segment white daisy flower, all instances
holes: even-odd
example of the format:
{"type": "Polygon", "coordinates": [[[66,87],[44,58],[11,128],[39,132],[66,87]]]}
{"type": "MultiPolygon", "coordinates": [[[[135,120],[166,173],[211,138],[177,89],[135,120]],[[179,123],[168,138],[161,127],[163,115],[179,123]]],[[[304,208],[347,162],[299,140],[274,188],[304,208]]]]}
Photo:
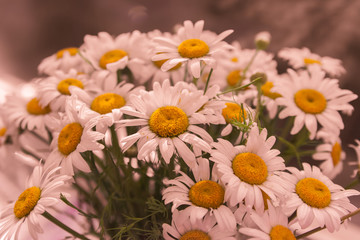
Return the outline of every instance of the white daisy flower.
{"type": "Polygon", "coordinates": [[[325,143],[319,144],[316,148],[316,153],[312,154],[313,159],[323,161],[319,166],[322,171],[322,173],[331,179],[334,179],[337,175],[341,173],[343,169],[343,161],[346,157],[346,153],[342,150],[341,140],[338,135],[329,134],[329,132],[324,131],[320,130],[317,136],[323,139],[325,143]]]}
{"type": "Polygon", "coordinates": [[[256,228],[245,227],[241,227],[239,230],[240,233],[253,237],[250,239],[265,240],[273,240],[282,239],[291,240],[295,240],[296,238],[294,234],[294,227],[290,225],[288,221],[288,217],[283,212],[281,207],[274,207],[268,200],[268,209],[264,213],[260,215],[255,212],[251,212],[250,217],[256,226],[256,228]]]}
{"type": "Polygon", "coordinates": [[[225,199],[232,207],[245,201],[245,205],[250,209],[254,207],[256,211],[260,213],[264,211],[263,191],[270,199],[274,199],[278,196],[283,193],[281,186],[283,181],[278,175],[279,171],[285,170],[284,160],[277,155],[281,152],[275,149],[271,149],[275,142],[275,136],[267,138],[267,130],[263,129],[260,134],[258,127],[253,127],[249,133],[246,145],[234,146],[226,140],[220,139],[211,145],[215,148],[211,153],[211,160],[218,164],[217,167],[222,181],[226,185],[225,194],[225,199]]]}
{"type": "Polygon", "coordinates": [[[291,174],[289,174],[284,172],[284,177],[289,184],[288,190],[290,194],[285,202],[284,208],[285,214],[290,215],[296,211],[296,218],[302,228],[307,228],[313,223],[321,227],[326,227],[331,232],[339,230],[341,223],[341,217],[358,208],[351,204],[348,198],[350,196],[359,195],[360,193],[354,189],[346,190],[339,185],[333,183],[329,178],[322,174],[319,168],[315,166],[311,166],[307,163],[303,163],[304,170],[301,171],[293,167],[287,167],[291,174]]]}
{"type": "Polygon", "coordinates": [[[304,71],[297,73],[290,69],[288,71],[290,78],[288,82],[282,81],[281,83],[274,86],[273,90],[282,96],[276,99],[279,105],[284,106],[284,108],[279,114],[279,118],[285,118],[291,116],[295,116],[295,120],[294,125],[291,131],[292,135],[296,134],[303,128],[304,124],[310,133],[310,139],[314,139],[317,131],[317,127],[318,123],[325,128],[338,132],[345,127],[344,126],[341,116],[338,111],[349,110],[354,108],[348,103],[357,98],[357,95],[352,93],[350,90],[339,89],[338,80],[325,78],[324,79],[325,73],[317,68],[309,68],[311,75],[309,76],[308,72],[304,71]]]}
{"type": "Polygon", "coordinates": [[[56,174],[60,168],[60,167],[49,166],[48,168],[44,167],[39,164],[39,165],[35,167],[31,176],[26,182],[27,189],[21,193],[17,201],[11,203],[4,208],[0,214],[0,237],[3,239],[17,239],[24,224],[27,226],[31,238],[38,239],[37,234],[43,232],[43,230],[39,223],[39,218],[42,218],[42,214],[60,201],[60,193],[66,196],[68,194],[62,191],[63,186],[70,178],[69,176],[56,174]]]}
{"type": "Polygon", "coordinates": [[[85,61],[79,54],[79,49],[75,47],[65,48],[60,50],[54,54],[42,60],[38,67],[39,73],[44,74],[52,75],[55,71],[60,70],[66,72],[73,68],[80,72],[84,73],[88,73],[93,70],[92,66],[85,61]]]}
{"type": "Polygon", "coordinates": [[[6,95],[6,101],[2,107],[3,114],[8,117],[8,121],[13,123],[16,127],[20,127],[23,129],[27,129],[31,131],[35,129],[44,130],[50,123],[45,120],[47,116],[51,115],[52,111],[49,105],[45,107],[41,106],[38,97],[30,98],[26,98],[21,96],[11,95],[6,95]]]}
{"type": "Polygon", "coordinates": [[[87,172],[91,170],[83,158],[80,153],[90,151],[101,150],[104,146],[97,141],[104,139],[104,134],[92,130],[97,123],[96,114],[86,108],[85,104],[78,102],[74,97],[68,99],[66,103],[65,114],[61,119],[54,119],[52,120],[54,130],[53,135],[53,140],[51,144],[52,151],[44,164],[51,164],[55,163],[62,166],[62,171],[71,176],[74,176],[74,171],[73,166],[82,171],[87,172]]]}
{"type": "Polygon", "coordinates": [[[212,55],[229,47],[229,45],[222,40],[233,32],[233,30],[227,30],[218,35],[204,31],[203,32],[204,21],[202,20],[194,24],[190,21],[184,21],[184,26],[179,29],[177,33],[177,37],[173,39],[161,37],[153,38],[159,45],[156,49],[156,55],[151,59],[154,61],[167,60],[161,67],[162,71],[167,71],[178,65],[180,63],[187,63],[190,73],[196,78],[200,78],[201,68],[201,64],[202,62],[212,67],[215,67],[216,61],[212,55]]]}
{"type": "Polygon", "coordinates": [[[189,216],[192,224],[208,215],[215,217],[217,223],[220,229],[234,230],[236,227],[236,220],[233,213],[224,203],[225,187],[218,179],[215,172],[210,172],[209,160],[201,158],[199,160],[199,165],[194,168],[193,174],[195,181],[193,180],[183,172],[179,172],[182,176],[163,182],[167,185],[171,185],[162,191],[164,203],[167,204],[172,203],[172,211],[181,206],[186,206],[182,213],[189,216]]]}
{"type": "Polygon", "coordinates": [[[89,110],[93,112],[94,116],[98,116],[98,122],[96,126],[97,131],[104,133],[108,130],[108,127],[112,126],[114,122],[121,119],[122,115],[121,109],[125,106],[129,106],[129,96],[132,94],[136,94],[142,87],[135,88],[133,84],[123,81],[118,84],[117,81],[117,75],[114,73],[110,73],[107,71],[96,71],[92,76],[92,78],[98,87],[92,89],[92,91],[90,92],[83,89],[71,87],[70,90],[71,94],[76,95],[79,100],[85,103],[89,110]]]}
{"type": "Polygon", "coordinates": [[[279,51],[278,55],[279,57],[289,61],[289,64],[295,69],[299,69],[305,67],[311,66],[312,65],[316,65],[326,72],[333,76],[339,76],[345,73],[346,71],[342,65],[341,60],[332,58],[327,56],[323,57],[311,52],[308,48],[303,47],[302,49],[294,48],[285,48],[279,51]]]}
{"type": "Polygon", "coordinates": [[[144,126],[136,133],[123,138],[120,142],[121,148],[125,151],[139,140],[138,145],[138,158],[143,159],[150,153],[154,151],[159,147],[161,155],[167,164],[169,163],[172,156],[177,152],[182,159],[191,167],[195,165],[195,155],[189,148],[186,143],[190,144],[194,147],[206,152],[210,151],[209,143],[213,141],[212,137],[202,128],[194,124],[202,124],[206,121],[205,116],[196,112],[208,101],[208,96],[204,95],[202,90],[189,92],[187,89],[183,89],[181,82],[174,86],[170,86],[169,80],[165,80],[162,84],[154,83],[153,90],[149,92],[141,91],[139,95],[130,95],[130,101],[133,107],[124,107],[121,112],[138,118],[136,119],[119,120],[120,126],[144,126]]]}
{"type": "Polygon", "coordinates": [[[84,74],[80,74],[74,69],[70,69],[69,72],[56,71],[49,77],[39,80],[38,84],[39,98],[40,104],[43,106],[51,105],[50,106],[53,111],[61,111],[63,112],[65,108],[65,104],[67,97],[71,95],[69,88],[71,86],[77,87],[86,91],[94,91],[94,84],[90,81],[88,76],[84,74]]]}
{"type": "MultiPolygon", "coordinates": [[[[255,114],[254,110],[249,107],[245,102],[246,100],[245,95],[240,94],[232,96],[226,96],[220,97],[219,101],[223,101],[225,103],[225,107],[222,110],[222,116],[227,124],[225,128],[221,131],[221,136],[226,136],[232,133],[234,125],[238,129],[241,127],[236,125],[241,124],[245,126],[250,127],[254,118],[255,114]]],[[[242,136],[242,131],[238,137],[241,138],[242,136]]]]}
{"type": "Polygon", "coordinates": [[[185,240],[199,239],[224,240],[235,240],[235,228],[233,231],[221,229],[216,223],[215,219],[208,215],[203,219],[198,220],[194,223],[188,221],[188,216],[181,211],[175,210],[172,215],[172,225],[164,224],[162,225],[163,231],[163,236],[165,240],[174,240],[178,239],[185,240]]]}
{"type": "Polygon", "coordinates": [[[81,49],[85,57],[91,62],[95,69],[100,70],[106,69],[112,72],[115,72],[119,69],[123,69],[128,66],[130,67],[132,62],[141,61],[141,56],[143,56],[145,52],[143,47],[144,45],[144,38],[143,34],[138,31],[135,31],[131,33],[124,33],[114,37],[108,33],[104,32],[100,32],[97,36],[87,35],[84,38],[84,43],[81,49]]]}
{"type": "Polygon", "coordinates": [[[210,80],[210,85],[217,84],[223,89],[227,89],[236,87],[250,83],[250,77],[254,74],[260,72],[264,73],[267,75],[274,75],[278,73],[276,69],[277,65],[273,55],[264,51],[257,51],[254,49],[241,49],[239,42],[233,42],[232,44],[233,48],[221,54],[223,56],[219,56],[219,66],[214,73],[214,77],[210,80]]]}

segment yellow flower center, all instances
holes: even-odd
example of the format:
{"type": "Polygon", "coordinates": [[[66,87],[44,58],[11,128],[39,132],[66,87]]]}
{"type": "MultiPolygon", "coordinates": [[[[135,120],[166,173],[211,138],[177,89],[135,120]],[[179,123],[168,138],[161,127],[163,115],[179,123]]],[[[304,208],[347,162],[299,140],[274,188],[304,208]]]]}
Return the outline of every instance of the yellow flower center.
{"type": "Polygon", "coordinates": [[[181,57],[188,58],[199,58],[205,56],[209,51],[209,46],[203,41],[199,39],[186,39],[188,40],[184,40],[178,47],[178,51],[181,57]]]}
{"type": "Polygon", "coordinates": [[[327,101],[323,94],[316,90],[312,89],[302,89],[295,93],[294,99],[296,104],[303,112],[313,114],[318,114],[324,111],[327,105],[327,101]]]}
{"type": "Polygon", "coordinates": [[[336,166],[340,161],[342,149],[341,146],[337,141],[333,146],[331,153],[332,161],[333,161],[333,165],[336,166]]]}
{"type": "Polygon", "coordinates": [[[321,62],[317,60],[309,58],[304,58],[304,62],[306,65],[313,64],[317,64],[321,65],[321,62]]]}
{"type": "Polygon", "coordinates": [[[149,121],[149,126],[151,130],[159,136],[164,138],[169,137],[174,137],[179,135],[185,132],[189,125],[189,121],[187,116],[183,110],[177,107],[173,106],[164,106],[166,107],[161,107],[155,110],[151,115],[149,121]]]}
{"type": "Polygon", "coordinates": [[[60,81],[57,87],[57,89],[61,94],[66,95],[70,95],[69,86],[75,86],[82,89],[84,88],[83,84],[80,80],[72,78],[67,78],[69,79],[65,79],[61,81],[60,81]]]}
{"type": "Polygon", "coordinates": [[[330,204],[331,200],[331,193],[327,186],[325,184],[318,180],[313,178],[305,178],[301,180],[296,184],[296,192],[303,202],[307,204],[312,207],[319,208],[324,208],[328,206],[330,204]]]}
{"type": "Polygon", "coordinates": [[[257,155],[253,153],[248,152],[246,153],[241,153],[237,155],[234,159],[232,163],[232,168],[234,172],[235,175],[241,180],[249,184],[255,185],[259,185],[266,181],[268,174],[267,167],[264,161],[257,155]]]}
{"type": "Polygon", "coordinates": [[[116,62],[124,57],[128,55],[126,51],[120,49],[116,49],[107,52],[100,58],[99,63],[100,67],[104,69],[106,69],[106,65],[110,63],[116,62]]]}
{"type": "Polygon", "coordinates": [[[235,70],[233,71],[232,71],[228,74],[226,80],[227,78],[227,82],[229,86],[234,86],[238,83],[241,78],[241,70],[235,70]]]}
{"type": "Polygon", "coordinates": [[[230,61],[234,62],[238,62],[238,58],[236,57],[234,57],[230,59],[232,60],[230,61]]]}
{"type": "Polygon", "coordinates": [[[106,93],[96,97],[92,102],[91,105],[91,109],[101,114],[106,114],[112,112],[113,109],[115,109],[123,107],[126,103],[125,99],[121,96],[115,93],[106,93]]]}
{"type": "Polygon", "coordinates": [[[221,206],[224,200],[224,189],[217,183],[213,181],[209,180],[203,180],[199,182],[198,182],[190,188],[189,193],[189,198],[192,203],[197,206],[205,208],[209,208],[216,209],[221,206]]]}
{"type": "Polygon", "coordinates": [[[67,124],[61,131],[58,137],[58,150],[63,154],[67,156],[68,155],[76,149],[81,140],[82,135],[83,131],[83,127],[78,123],[74,122],[74,123],[67,124]]]}
{"type": "Polygon", "coordinates": [[[43,115],[47,114],[51,112],[51,110],[49,106],[44,107],[44,108],[39,105],[39,102],[37,98],[32,98],[27,104],[27,109],[28,113],[32,114],[33,115],[43,115]]]}
{"type": "Polygon", "coordinates": [[[16,217],[20,219],[21,218],[28,215],[34,208],[39,200],[40,198],[41,192],[40,188],[34,186],[27,189],[22,193],[21,194],[18,199],[15,203],[14,208],[14,213],[16,217]]]}
{"type": "Polygon", "coordinates": [[[199,230],[192,230],[187,232],[183,235],[181,237],[179,240],[211,240],[210,236],[204,232],[199,230]]]}
{"type": "Polygon", "coordinates": [[[3,137],[6,133],[7,129],[8,128],[4,127],[0,129],[0,137],[3,137]]]}
{"type": "Polygon", "coordinates": [[[70,48],[66,48],[59,50],[56,54],[57,59],[58,59],[62,58],[65,52],[69,52],[69,53],[71,56],[75,56],[78,52],[78,48],[72,47],[70,48]]]}
{"type": "Polygon", "coordinates": [[[228,124],[229,123],[232,121],[237,121],[242,122],[247,118],[247,114],[245,110],[243,111],[240,105],[235,103],[228,102],[227,104],[226,102],[226,107],[222,109],[222,114],[228,124]]]}
{"type": "Polygon", "coordinates": [[[271,90],[273,87],[273,82],[267,81],[263,86],[262,84],[261,89],[263,93],[263,95],[268,97],[272,99],[277,99],[275,98],[281,97],[281,94],[274,92],[271,91],[271,90]]]}
{"type": "Polygon", "coordinates": [[[285,227],[281,225],[275,225],[271,230],[269,234],[271,240],[296,240],[295,236],[294,235],[291,230],[286,227],[285,227]]]}

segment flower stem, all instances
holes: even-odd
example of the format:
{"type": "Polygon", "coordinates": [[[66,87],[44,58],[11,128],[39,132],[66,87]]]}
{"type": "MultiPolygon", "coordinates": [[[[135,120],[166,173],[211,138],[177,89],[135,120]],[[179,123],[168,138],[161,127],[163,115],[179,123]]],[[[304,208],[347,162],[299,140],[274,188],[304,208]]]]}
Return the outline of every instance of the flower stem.
{"type": "Polygon", "coordinates": [[[213,68],[211,68],[211,69],[208,76],[204,90],[204,96],[207,90],[210,79],[213,71],[213,68]]]}
{"type": "MultiPolygon", "coordinates": [[[[313,229],[298,236],[295,238],[298,239],[303,238],[320,231],[326,228],[327,227],[316,227],[318,228],[313,229]]],[[[341,224],[347,219],[359,213],[360,213],[360,208],[358,208],[358,209],[346,215],[341,218],[341,224]]]]}
{"type": "Polygon", "coordinates": [[[88,238],[81,234],[80,234],[63,223],[46,211],[41,215],[43,216],[53,223],[67,232],[80,239],[86,240],[90,240],[88,238]]]}

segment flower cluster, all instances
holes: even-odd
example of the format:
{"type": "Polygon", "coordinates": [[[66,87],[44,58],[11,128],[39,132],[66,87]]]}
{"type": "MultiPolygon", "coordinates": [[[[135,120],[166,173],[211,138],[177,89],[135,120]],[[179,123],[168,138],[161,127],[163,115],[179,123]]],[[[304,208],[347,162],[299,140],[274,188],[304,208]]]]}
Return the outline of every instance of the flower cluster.
{"type": "MultiPolygon", "coordinates": [[[[38,67],[40,76],[29,83],[35,92],[29,95],[9,94],[1,107],[0,148],[13,150],[0,152],[5,157],[15,152],[16,158],[36,163],[33,174],[27,182],[27,188],[19,196],[17,201],[5,207],[0,216],[0,236],[11,239],[28,233],[19,230],[26,224],[30,235],[35,240],[42,231],[38,218],[45,217],[78,239],[138,238],[163,239],[294,239],[306,236],[306,232],[314,228],[338,231],[343,222],[359,210],[348,200],[350,196],[360,195],[358,191],[335,184],[332,179],[341,174],[346,157],[339,134],[344,127],[342,114],[351,115],[354,109],[350,102],[358,97],[353,92],[340,88],[338,77],[345,72],[340,60],[316,55],[308,49],[285,48],[277,54],[289,63],[288,71],[279,73],[274,55],[265,51],[271,40],[270,34],[264,31],[255,36],[255,49],[243,49],[239,42],[228,43],[223,40],[234,31],[228,30],[218,34],[204,29],[204,21],[186,21],[173,33],[154,31],[146,33],[135,31],[114,36],[102,31],[97,36],[87,35],[80,47],[65,48],[44,59],[38,67]],[[81,213],[86,223],[81,234],[58,220],[48,212],[59,201],[81,213]],[[78,207],[70,202],[69,189],[77,191],[78,207]]],[[[360,159],[359,141],[355,140],[358,146],[352,145],[360,159]]],[[[359,173],[354,171],[354,184],[359,182],[359,173]]]]}

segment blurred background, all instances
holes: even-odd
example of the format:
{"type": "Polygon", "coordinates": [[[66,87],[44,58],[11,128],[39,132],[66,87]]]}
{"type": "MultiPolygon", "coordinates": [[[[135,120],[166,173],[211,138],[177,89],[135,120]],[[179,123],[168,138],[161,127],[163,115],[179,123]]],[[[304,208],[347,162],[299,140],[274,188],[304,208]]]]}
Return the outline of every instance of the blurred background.
{"type": "MultiPolygon", "coordinates": [[[[219,33],[228,29],[235,29],[234,33],[224,40],[230,42],[237,39],[244,48],[253,48],[253,41],[255,34],[261,31],[269,31],[272,36],[272,42],[268,51],[276,54],[282,47],[308,47],[313,52],[323,56],[328,56],[341,59],[347,72],[340,80],[341,87],[351,90],[360,95],[360,27],[360,1],[356,0],[341,1],[337,0],[307,0],[299,1],[277,0],[268,1],[262,0],[109,0],[64,0],[60,1],[22,0],[0,0],[0,80],[0,91],[6,91],[6,86],[2,82],[28,81],[37,76],[37,66],[42,59],[52,54],[61,48],[81,45],[86,34],[94,35],[101,31],[105,31],[115,35],[137,29],[144,32],[156,29],[163,31],[172,31],[174,25],[187,20],[197,21],[201,19],[205,19],[205,29],[219,33]]],[[[354,139],[360,139],[360,129],[358,125],[360,118],[360,99],[351,102],[355,108],[354,114],[350,117],[344,116],[345,128],[342,132],[342,140],[349,157],[355,162],[355,153],[346,146],[350,143],[354,143],[354,139]]],[[[346,173],[337,179],[345,184],[349,182],[350,167],[346,173]]],[[[279,68],[282,72],[285,68],[285,64],[280,62],[279,68]]],[[[357,222],[360,224],[360,217],[356,216],[357,222]]]]}

